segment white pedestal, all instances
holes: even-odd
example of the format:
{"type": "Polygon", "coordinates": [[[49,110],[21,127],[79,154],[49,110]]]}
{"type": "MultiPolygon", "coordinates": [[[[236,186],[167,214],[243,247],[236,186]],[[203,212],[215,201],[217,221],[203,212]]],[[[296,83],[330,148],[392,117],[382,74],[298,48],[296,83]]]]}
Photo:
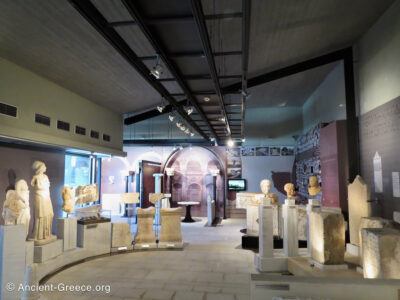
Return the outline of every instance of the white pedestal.
{"type": "Polygon", "coordinates": [[[352,255],[355,256],[359,256],[360,254],[359,248],[361,247],[354,245],[350,243],[347,243],[346,246],[346,252],[347,252],[352,255]]]}
{"type": "MultiPolygon", "coordinates": [[[[161,181],[163,177],[163,174],[161,173],[156,173],[152,175],[155,179],[155,193],[162,193],[161,188],[161,181]]],[[[155,219],[155,223],[156,225],[160,225],[161,223],[160,215],[161,203],[162,199],[161,201],[157,201],[156,205],[155,203],[156,210],[155,219]]]]}
{"type": "Polygon", "coordinates": [[[27,241],[25,242],[26,248],[26,257],[25,262],[26,260],[26,265],[30,265],[33,264],[34,260],[34,241],[27,241]]]}
{"type": "Polygon", "coordinates": [[[34,246],[34,263],[42,263],[53,258],[62,254],[63,250],[63,240],[56,240],[52,242],[47,244],[38,246],[34,246]]]}
{"type": "Polygon", "coordinates": [[[111,247],[111,222],[107,222],[103,223],[89,224],[86,225],[78,224],[78,235],[77,244],[78,246],[90,251],[92,256],[110,253],[111,247]]]}
{"type": "Polygon", "coordinates": [[[288,259],[282,252],[273,254],[273,257],[266,257],[262,258],[258,253],[257,255],[256,253],[254,262],[257,269],[261,272],[283,272],[288,271],[288,259]]]}
{"type": "Polygon", "coordinates": [[[208,217],[207,224],[208,226],[212,226],[213,222],[215,218],[215,202],[213,199],[212,201],[210,197],[207,200],[207,219],[208,217]]]}
{"type": "Polygon", "coordinates": [[[346,264],[334,265],[330,265],[322,264],[312,259],[309,259],[309,263],[313,265],[314,265],[314,267],[319,269],[322,270],[329,271],[342,270],[346,270],[348,269],[348,265],[346,264]]]}
{"type": "Polygon", "coordinates": [[[307,251],[308,255],[311,255],[311,248],[310,229],[310,215],[312,211],[322,210],[319,202],[317,199],[308,199],[308,203],[306,207],[307,215],[307,251]]]}
{"type": "Polygon", "coordinates": [[[289,257],[298,256],[299,251],[298,250],[298,225],[297,227],[298,217],[297,207],[294,199],[286,199],[284,205],[282,205],[282,209],[284,222],[284,229],[283,240],[284,254],[289,257]]]}
{"type": "Polygon", "coordinates": [[[22,291],[18,291],[18,286],[24,283],[25,271],[25,266],[26,250],[25,252],[26,229],[25,225],[1,225],[0,229],[0,285],[1,283],[0,298],[9,300],[20,299],[22,295],[22,291]]]}
{"type": "Polygon", "coordinates": [[[60,218],[58,219],[57,220],[57,235],[58,239],[62,239],[63,241],[63,251],[66,251],[71,250],[76,248],[77,242],[77,219],[75,218],[60,218]]]}

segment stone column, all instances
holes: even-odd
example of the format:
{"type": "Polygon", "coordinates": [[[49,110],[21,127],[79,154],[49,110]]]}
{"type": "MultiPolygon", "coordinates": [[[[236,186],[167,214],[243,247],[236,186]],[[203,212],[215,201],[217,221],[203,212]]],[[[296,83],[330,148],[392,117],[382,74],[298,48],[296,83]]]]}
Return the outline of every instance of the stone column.
{"type": "Polygon", "coordinates": [[[282,207],[282,210],[284,222],[283,241],[284,254],[289,257],[298,256],[298,225],[297,227],[298,217],[297,207],[294,199],[285,199],[285,203],[282,207]]]}
{"type": "Polygon", "coordinates": [[[310,236],[310,215],[312,211],[320,211],[321,209],[321,207],[319,201],[316,199],[308,199],[308,203],[306,207],[307,215],[307,254],[310,255],[311,255],[311,244],[312,242],[310,236]]]}
{"type": "MultiPolygon", "coordinates": [[[[162,193],[162,182],[163,174],[161,173],[156,173],[152,176],[155,177],[155,193],[162,193]]],[[[161,201],[159,201],[155,203],[156,210],[155,219],[155,223],[156,225],[160,225],[160,211],[162,204],[161,206],[161,201]]]]}

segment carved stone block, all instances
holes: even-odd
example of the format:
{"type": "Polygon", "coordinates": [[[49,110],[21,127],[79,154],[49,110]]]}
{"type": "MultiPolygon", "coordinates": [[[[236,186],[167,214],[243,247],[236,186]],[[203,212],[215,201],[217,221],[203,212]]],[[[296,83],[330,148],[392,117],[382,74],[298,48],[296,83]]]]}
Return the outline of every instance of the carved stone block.
{"type": "Polygon", "coordinates": [[[155,234],[153,228],[153,220],[155,215],[155,211],[156,211],[154,207],[150,207],[145,209],[138,208],[137,211],[138,222],[137,231],[135,237],[135,245],[143,243],[148,244],[155,243],[156,239],[155,234]]]}
{"type": "Polygon", "coordinates": [[[165,246],[168,247],[168,243],[172,245],[178,244],[182,244],[181,221],[182,206],[177,208],[161,208],[161,224],[162,224],[161,228],[160,239],[159,238],[160,245],[165,242],[165,246]]]}
{"type": "Polygon", "coordinates": [[[112,241],[111,246],[112,248],[123,247],[127,247],[131,246],[132,242],[132,237],[130,232],[130,228],[129,224],[122,222],[115,222],[117,223],[112,223],[112,241]]]}

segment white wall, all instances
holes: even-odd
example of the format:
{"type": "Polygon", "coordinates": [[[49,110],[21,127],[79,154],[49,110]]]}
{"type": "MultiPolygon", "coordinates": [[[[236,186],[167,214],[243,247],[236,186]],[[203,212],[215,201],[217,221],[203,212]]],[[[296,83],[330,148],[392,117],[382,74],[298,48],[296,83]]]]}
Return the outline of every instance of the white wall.
{"type": "Polygon", "coordinates": [[[122,116],[98,105],[54,83],[0,57],[0,101],[18,107],[18,118],[15,119],[4,115],[0,115],[0,136],[3,136],[66,147],[70,147],[97,152],[102,152],[122,155],[122,141],[123,127],[122,116]],[[35,112],[51,117],[51,127],[34,123],[35,112]],[[58,119],[71,123],[70,133],[56,128],[58,119]],[[86,127],[86,136],[75,135],[75,125],[86,127]],[[100,140],[90,138],[90,129],[100,132],[100,140]],[[111,136],[111,142],[103,141],[102,136],[103,132],[111,136]]]}
{"type": "Polygon", "coordinates": [[[335,120],[342,120],[346,119],[346,109],[345,105],[346,103],[345,94],[344,77],[343,62],[340,62],[326,77],[323,81],[307,100],[303,106],[303,131],[306,132],[311,128],[319,123],[328,123],[335,120]]]}
{"type": "Polygon", "coordinates": [[[364,35],[357,44],[356,51],[358,58],[356,61],[356,69],[358,69],[359,87],[360,114],[363,114],[399,96],[400,94],[400,0],[397,0],[364,35]]]}

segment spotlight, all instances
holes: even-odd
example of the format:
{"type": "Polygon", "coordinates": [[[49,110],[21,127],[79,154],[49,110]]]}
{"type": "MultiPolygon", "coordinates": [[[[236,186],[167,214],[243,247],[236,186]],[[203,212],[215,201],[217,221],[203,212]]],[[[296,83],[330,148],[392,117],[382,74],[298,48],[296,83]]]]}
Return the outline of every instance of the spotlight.
{"type": "Polygon", "coordinates": [[[213,137],[209,140],[213,142],[215,141],[215,138],[213,137]]]}
{"type": "Polygon", "coordinates": [[[165,105],[159,105],[158,104],[157,109],[161,114],[165,108],[165,105]]]}
{"type": "Polygon", "coordinates": [[[181,127],[183,124],[180,122],[177,122],[176,125],[178,128],[182,128],[181,127]]]}
{"type": "Polygon", "coordinates": [[[195,134],[192,132],[190,132],[190,136],[193,137],[195,134]]]}
{"type": "Polygon", "coordinates": [[[245,137],[244,139],[243,137],[241,141],[244,143],[246,141],[245,137]]]}
{"type": "Polygon", "coordinates": [[[210,97],[206,96],[203,98],[205,102],[209,102],[211,100],[210,97]]]}
{"type": "Polygon", "coordinates": [[[234,145],[234,141],[231,139],[229,139],[227,143],[228,147],[233,147],[234,145]]]}
{"type": "Polygon", "coordinates": [[[163,73],[163,69],[160,63],[159,57],[157,54],[157,60],[156,64],[152,69],[150,72],[150,74],[154,76],[157,79],[159,79],[163,73]]]}
{"type": "Polygon", "coordinates": [[[179,128],[183,131],[187,130],[186,129],[186,126],[184,125],[183,125],[179,128]]]}
{"type": "Polygon", "coordinates": [[[187,135],[188,133],[189,135],[190,131],[187,127],[186,130],[184,131],[187,135]]]}
{"type": "Polygon", "coordinates": [[[242,96],[247,98],[248,96],[249,98],[249,95],[247,91],[246,90],[242,90],[241,95],[242,93],[242,96]]]}
{"type": "Polygon", "coordinates": [[[184,109],[188,115],[192,114],[194,109],[192,106],[185,106],[184,109]]]}
{"type": "Polygon", "coordinates": [[[223,117],[222,117],[218,119],[219,121],[224,122],[225,122],[225,118],[223,117]]]}
{"type": "Polygon", "coordinates": [[[176,117],[174,114],[170,114],[168,117],[171,122],[173,122],[176,117]]]}

